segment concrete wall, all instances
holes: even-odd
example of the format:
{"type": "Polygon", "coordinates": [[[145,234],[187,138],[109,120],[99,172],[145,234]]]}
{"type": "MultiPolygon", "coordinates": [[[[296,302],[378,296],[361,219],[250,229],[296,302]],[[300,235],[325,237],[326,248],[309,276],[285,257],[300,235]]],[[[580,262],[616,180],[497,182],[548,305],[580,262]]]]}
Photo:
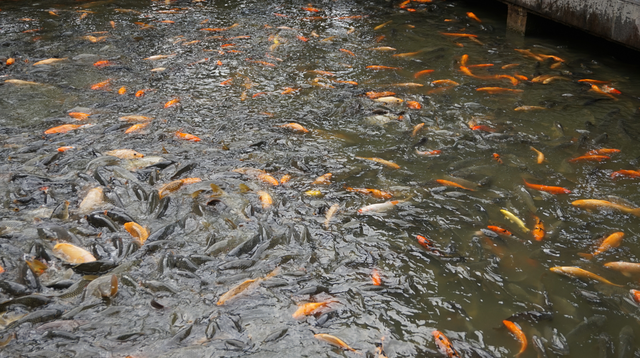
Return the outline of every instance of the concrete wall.
{"type": "Polygon", "coordinates": [[[505,3],[522,7],[531,13],[568,25],[581,29],[590,33],[631,47],[640,50],[640,0],[501,0],[505,3]]]}

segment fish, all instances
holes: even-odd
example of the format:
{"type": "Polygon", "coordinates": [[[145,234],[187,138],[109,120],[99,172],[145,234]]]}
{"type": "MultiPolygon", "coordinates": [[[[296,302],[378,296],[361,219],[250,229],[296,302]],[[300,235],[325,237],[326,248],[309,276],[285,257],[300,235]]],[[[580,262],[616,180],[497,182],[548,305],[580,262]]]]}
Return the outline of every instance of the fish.
{"type": "Polygon", "coordinates": [[[142,60],[154,61],[164,59],[175,56],[177,54],[171,54],[167,55],[156,55],[145,58],[142,60]]]}
{"type": "Polygon", "coordinates": [[[390,168],[395,169],[400,169],[400,166],[397,164],[380,158],[372,157],[362,157],[356,156],[357,159],[367,160],[376,162],[384,165],[390,168]]]}
{"type": "Polygon", "coordinates": [[[423,122],[414,126],[414,127],[412,131],[411,137],[415,137],[420,130],[424,127],[425,123],[423,122]]]}
{"type": "Polygon", "coordinates": [[[631,293],[631,298],[638,304],[640,304],[640,291],[632,289],[628,292],[631,293]]]}
{"type": "Polygon", "coordinates": [[[441,332],[435,329],[432,333],[436,345],[442,354],[444,354],[448,357],[452,358],[461,358],[460,354],[456,351],[452,344],[446,336],[441,332]]]}
{"type": "Polygon", "coordinates": [[[125,134],[135,133],[136,132],[140,131],[146,127],[151,123],[149,122],[145,122],[147,123],[139,123],[132,126],[128,128],[125,132],[125,134]]]}
{"type": "Polygon", "coordinates": [[[399,98],[391,96],[387,97],[381,97],[374,99],[374,101],[379,102],[390,104],[398,104],[403,102],[403,100],[399,98]]]}
{"type": "Polygon", "coordinates": [[[89,35],[85,36],[80,37],[93,43],[95,43],[105,41],[105,40],[107,37],[108,36],[103,36],[97,37],[89,35]]]}
{"type": "Polygon", "coordinates": [[[140,90],[135,93],[135,97],[142,97],[144,96],[146,92],[151,91],[153,90],[151,89],[142,89],[140,90]]]}
{"type": "Polygon", "coordinates": [[[110,151],[104,153],[107,155],[117,157],[121,159],[128,159],[141,158],[145,155],[138,152],[130,149],[116,149],[118,150],[114,150],[110,151]]]}
{"type": "Polygon", "coordinates": [[[183,185],[196,183],[201,182],[201,178],[185,178],[173,181],[164,185],[158,190],[159,198],[161,199],[173,192],[181,188],[183,185]]]}
{"type": "Polygon", "coordinates": [[[541,241],[544,239],[545,235],[545,230],[544,225],[540,218],[534,215],[533,217],[535,222],[533,232],[534,239],[537,241],[541,241]]]}
{"type": "Polygon", "coordinates": [[[602,162],[602,161],[610,159],[610,156],[602,155],[583,155],[585,156],[580,156],[575,158],[569,159],[568,162],[573,163],[583,161],[593,161],[602,162]]]}
{"type": "Polygon", "coordinates": [[[103,187],[97,187],[89,190],[84,198],[79,205],[78,209],[79,213],[83,214],[91,212],[95,208],[103,204],[103,187]]]}
{"type": "Polygon", "coordinates": [[[521,93],[525,91],[518,89],[512,89],[497,87],[480,87],[482,88],[477,88],[476,91],[481,92],[486,92],[490,94],[509,93],[521,93]]]}
{"type": "Polygon", "coordinates": [[[621,273],[627,277],[635,277],[640,276],[640,263],[618,261],[616,262],[609,262],[604,264],[604,267],[617,271],[621,273]]]}
{"type": "Polygon", "coordinates": [[[527,228],[523,221],[513,214],[507,210],[501,208],[500,212],[510,221],[514,223],[519,226],[522,231],[526,233],[530,232],[530,229],[527,228]]]}
{"type": "Polygon", "coordinates": [[[154,118],[140,115],[128,115],[130,116],[125,116],[119,117],[119,120],[125,122],[147,122],[153,120],[153,119],[154,118]]]}
{"type": "Polygon", "coordinates": [[[528,344],[527,339],[523,331],[514,323],[508,320],[502,320],[503,323],[507,328],[516,338],[521,344],[521,346],[520,350],[515,356],[515,357],[519,357],[526,349],[528,344]]]}
{"type": "Polygon", "coordinates": [[[382,284],[382,280],[379,272],[377,269],[373,269],[371,273],[372,284],[376,286],[380,286],[382,284]]]}
{"type": "Polygon", "coordinates": [[[127,90],[128,89],[124,86],[123,86],[118,90],[118,94],[121,95],[122,95],[126,94],[127,90]]]}
{"type": "Polygon", "coordinates": [[[396,48],[391,47],[387,46],[379,46],[381,47],[369,48],[369,50],[380,51],[396,51],[396,48]]]}
{"type": "Polygon", "coordinates": [[[614,172],[610,175],[612,179],[618,178],[619,177],[636,178],[640,178],[640,171],[636,170],[619,170],[614,172]]]}
{"type": "Polygon", "coordinates": [[[180,103],[180,99],[179,98],[175,98],[169,101],[164,104],[164,108],[168,108],[176,106],[180,103]]]}
{"type": "Polygon", "coordinates": [[[438,80],[431,82],[431,85],[436,86],[444,85],[445,86],[457,86],[460,84],[456,82],[448,79],[443,79],[445,80],[438,80]]]}
{"type": "Polygon", "coordinates": [[[5,61],[5,65],[9,66],[14,64],[15,63],[15,59],[13,58],[9,58],[5,61]]]}
{"type": "Polygon", "coordinates": [[[416,154],[424,156],[436,156],[440,154],[441,154],[442,151],[440,150],[422,151],[420,151],[416,149],[416,154]]]}
{"type": "Polygon", "coordinates": [[[345,190],[352,192],[356,192],[361,194],[370,195],[371,195],[376,198],[383,199],[389,199],[393,197],[393,195],[389,192],[384,191],[376,189],[364,188],[357,188],[345,187],[345,190]]]}
{"type": "Polygon", "coordinates": [[[261,64],[265,66],[272,67],[276,67],[276,65],[275,64],[264,61],[252,60],[247,59],[249,62],[261,64]]]}
{"type": "Polygon", "coordinates": [[[428,70],[423,70],[419,71],[414,74],[414,78],[416,78],[416,79],[424,75],[434,72],[434,70],[432,70],[426,69],[428,70]]]}
{"type": "Polygon", "coordinates": [[[330,303],[335,302],[334,300],[328,300],[321,302],[312,302],[304,304],[298,305],[298,309],[291,315],[295,319],[300,319],[312,314],[316,313],[320,310],[324,308],[330,303]]]}
{"type": "Polygon", "coordinates": [[[19,85],[44,85],[44,84],[36,82],[31,81],[27,81],[15,79],[8,79],[3,82],[7,83],[19,85]]]}
{"type": "Polygon", "coordinates": [[[547,108],[539,106],[521,106],[514,109],[516,111],[524,111],[541,110],[546,110],[547,108]]]}
{"type": "Polygon", "coordinates": [[[441,179],[437,179],[436,182],[442,185],[447,186],[459,188],[470,191],[475,191],[475,189],[469,188],[454,182],[447,180],[441,179]]]}
{"type": "Polygon", "coordinates": [[[340,206],[339,204],[335,204],[331,206],[327,212],[326,212],[324,225],[327,230],[328,230],[330,221],[331,219],[338,210],[340,206]]]}
{"type": "Polygon", "coordinates": [[[345,342],[338,338],[334,336],[326,334],[315,334],[314,336],[315,338],[326,342],[330,344],[338,347],[344,350],[347,350],[358,353],[358,351],[357,351],[346,344],[345,342]]]}
{"type": "Polygon", "coordinates": [[[104,81],[92,85],[90,88],[93,90],[108,90],[109,86],[112,81],[112,79],[109,79],[104,81]]]}
{"type": "Polygon", "coordinates": [[[194,142],[198,142],[202,140],[198,137],[194,135],[186,133],[180,132],[182,131],[178,131],[174,133],[176,137],[181,139],[194,142]]]}
{"type": "Polygon", "coordinates": [[[54,246],[53,251],[55,255],[68,263],[73,264],[79,264],[96,261],[96,259],[91,253],[84,249],[68,243],[59,243],[54,246]]]}
{"type": "Polygon", "coordinates": [[[64,57],[66,58],[52,58],[44,60],[39,61],[33,64],[33,66],[42,65],[46,65],[63,61],[67,60],[68,58],[64,57]]]}
{"type": "Polygon", "coordinates": [[[568,194],[572,192],[566,188],[554,186],[541,185],[529,183],[525,180],[524,183],[526,187],[537,190],[546,192],[552,194],[556,195],[563,194],[568,194]]]}
{"type": "Polygon", "coordinates": [[[241,293],[252,287],[255,287],[260,281],[268,279],[277,275],[280,271],[280,267],[276,267],[272,272],[268,274],[263,278],[252,279],[246,280],[239,284],[233,287],[228,291],[222,295],[221,295],[216,304],[221,306],[231,299],[236,297],[241,293]]]}
{"type": "MultiPolygon", "coordinates": [[[[284,184],[288,182],[292,179],[292,176],[288,174],[286,174],[280,178],[279,184],[284,184]]],[[[276,185],[278,185],[277,183],[276,185]]]]}
{"type": "Polygon", "coordinates": [[[569,266],[559,266],[550,268],[550,271],[570,277],[574,278],[585,279],[590,279],[598,281],[603,283],[608,284],[619,287],[623,287],[625,286],[615,284],[609,281],[604,278],[593,273],[577,267],[569,266]]]}
{"type": "Polygon", "coordinates": [[[259,196],[259,200],[261,201],[263,209],[265,209],[271,207],[273,203],[273,200],[269,193],[260,190],[255,193],[259,196]]]}
{"type": "Polygon", "coordinates": [[[116,275],[106,275],[95,279],[89,283],[86,287],[84,296],[85,300],[91,296],[94,296],[99,298],[108,297],[115,297],[118,291],[118,279],[116,275]]]}
{"type": "Polygon", "coordinates": [[[376,26],[373,30],[378,30],[388,25],[394,21],[391,20],[389,21],[388,21],[382,24],[376,26]]]}
{"type": "Polygon", "coordinates": [[[311,183],[312,185],[323,184],[330,184],[330,180],[332,176],[332,173],[327,173],[318,177],[311,183]]]}
{"type": "Polygon", "coordinates": [[[392,55],[392,57],[408,57],[417,55],[421,52],[419,51],[415,51],[417,52],[412,52],[396,54],[392,55]]]}
{"type": "Polygon", "coordinates": [[[591,87],[590,91],[600,94],[604,95],[615,100],[617,100],[618,99],[614,96],[604,91],[597,86],[592,84],[591,87]]]}
{"type": "Polygon", "coordinates": [[[390,84],[387,86],[396,87],[403,87],[412,88],[421,87],[425,86],[422,84],[409,82],[407,83],[396,83],[390,84]]]}
{"type": "Polygon", "coordinates": [[[440,34],[445,35],[443,36],[458,37],[477,38],[478,36],[473,34],[461,33],[445,33],[441,32],[440,34]]]}
{"type": "Polygon", "coordinates": [[[602,209],[606,210],[608,209],[613,210],[617,210],[621,211],[626,214],[634,215],[640,217],[640,208],[631,208],[625,205],[616,204],[609,201],[604,200],[592,199],[581,199],[573,202],[570,204],[576,207],[587,210],[598,209],[602,209]]]}
{"type": "Polygon", "coordinates": [[[295,132],[307,133],[310,131],[298,123],[289,123],[279,126],[279,127],[283,128],[287,128],[295,132]]]}
{"type": "Polygon", "coordinates": [[[545,158],[544,154],[540,151],[531,146],[530,145],[530,149],[537,153],[537,162],[538,164],[542,164],[544,162],[545,158]]]}
{"type": "Polygon", "coordinates": [[[111,61],[105,60],[100,60],[102,61],[98,61],[93,64],[94,67],[102,68],[103,67],[112,66],[116,64],[111,61]]]}
{"type": "Polygon", "coordinates": [[[467,12],[466,15],[470,18],[478,22],[478,23],[482,23],[482,21],[472,12],[467,12]]]}
{"type": "Polygon", "coordinates": [[[91,114],[80,112],[69,112],[68,115],[75,119],[79,120],[83,120],[87,119],[90,115],[91,114]]]}
{"type": "Polygon", "coordinates": [[[493,160],[494,160],[498,163],[501,164],[503,164],[503,162],[500,155],[498,153],[494,153],[492,154],[493,160]]]}
{"type": "Polygon", "coordinates": [[[124,224],[125,231],[129,232],[139,246],[142,246],[148,237],[149,235],[148,230],[138,224],[134,222],[128,222],[124,224]]]}
{"type": "Polygon", "coordinates": [[[66,124],[50,128],[44,131],[44,134],[49,134],[66,133],[70,131],[78,129],[83,127],[85,125],[66,124]]]}
{"type": "Polygon", "coordinates": [[[615,154],[620,152],[622,151],[618,149],[606,148],[603,148],[599,149],[591,150],[584,155],[606,155],[615,154]]]}
{"type": "Polygon", "coordinates": [[[614,248],[619,246],[624,236],[624,232],[615,232],[604,239],[604,240],[598,248],[592,254],[578,253],[578,255],[584,258],[589,259],[593,258],[593,257],[598,255],[605,251],[609,250],[610,248],[614,248]]]}
{"type": "Polygon", "coordinates": [[[313,197],[321,197],[323,195],[321,191],[319,190],[309,190],[303,193],[305,194],[305,195],[313,197]]]}
{"type": "Polygon", "coordinates": [[[348,54],[355,57],[356,56],[352,51],[345,49],[341,49],[343,48],[339,49],[340,51],[348,54]]]}
{"type": "Polygon", "coordinates": [[[368,205],[358,209],[357,213],[360,214],[381,213],[389,210],[398,204],[407,200],[395,200],[393,201],[388,201],[383,203],[375,204],[368,205]]]}
{"type": "Polygon", "coordinates": [[[395,67],[379,65],[369,65],[371,66],[366,66],[367,69],[376,70],[399,70],[402,68],[398,67],[395,67]]]}
{"type": "Polygon", "coordinates": [[[58,150],[56,151],[60,152],[64,152],[71,149],[75,149],[75,147],[73,146],[63,146],[56,149],[58,150]]]}
{"type": "Polygon", "coordinates": [[[371,91],[373,92],[366,92],[366,96],[371,99],[375,99],[383,97],[387,97],[395,95],[395,92],[386,91],[380,92],[375,92],[371,91]]]}
{"type": "Polygon", "coordinates": [[[496,226],[495,226],[490,225],[486,228],[498,234],[508,236],[513,236],[513,234],[509,231],[503,228],[496,226]]]}
{"type": "Polygon", "coordinates": [[[477,131],[475,130],[480,130],[482,131],[491,133],[496,132],[496,129],[494,129],[485,125],[474,125],[476,126],[472,126],[471,129],[472,130],[477,131]]]}
{"type": "Polygon", "coordinates": [[[334,76],[336,75],[332,72],[320,70],[310,70],[306,72],[313,73],[314,73],[322,75],[330,76],[334,76]]]}

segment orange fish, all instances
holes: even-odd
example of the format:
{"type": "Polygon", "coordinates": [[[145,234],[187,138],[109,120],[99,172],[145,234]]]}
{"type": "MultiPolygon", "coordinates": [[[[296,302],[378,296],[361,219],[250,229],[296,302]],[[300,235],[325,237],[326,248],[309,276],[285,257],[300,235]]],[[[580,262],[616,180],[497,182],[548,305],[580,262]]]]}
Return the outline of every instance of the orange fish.
{"type": "Polygon", "coordinates": [[[149,122],[147,123],[139,123],[132,126],[128,128],[125,132],[125,134],[128,134],[137,132],[148,126],[151,123],[149,122]]]}
{"type": "Polygon", "coordinates": [[[586,153],[586,155],[606,155],[613,154],[621,152],[621,150],[617,149],[602,148],[600,149],[592,150],[586,153]]]}
{"type": "Polygon", "coordinates": [[[620,171],[616,171],[611,174],[611,178],[615,178],[625,176],[623,177],[634,178],[640,178],[640,171],[634,170],[618,170],[620,171]]]}
{"type": "Polygon", "coordinates": [[[460,63],[461,66],[466,66],[468,61],[469,56],[467,55],[469,54],[465,54],[461,56],[460,63]]]}
{"type": "Polygon", "coordinates": [[[460,354],[454,349],[452,344],[446,336],[442,332],[435,330],[431,333],[434,337],[436,345],[441,352],[446,355],[450,358],[461,358],[460,354]]]}
{"type": "Polygon", "coordinates": [[[98,61],[93,64],[93,66],[101,68],[102,67],[110,66],[114,65],[114,63],[110,61],[106,60],[102,60],[104,61],[98,61]]]}
{"type": "Polygon", "coordinates": [[[478,37],[477,35],[462,33],[440,33],[443,35],[453,37],[463,37],[472,38],[476,38],[478,37]]]}
{"type": "Polygon", "coordinates": [[[292,318],[299,319],[314,313],[328,305],[330,303],[335,302],[332,300],[322,302],[310,303],[299,305],[297,310],[293,313],[292,318]]]}
{"type": "Polygon", "coordinates": [[[466,15],[470,18],[480,23],[482,23],[482,21],[472,12],[467,12],[466,15]]]}
{"type": "Polygon", "coordinates": [[[90,115],[91,114],[80,112],[69,112],[68,115],[75,119],[79,120],[83,120],[87,119],[90,115]]]}
{"type": "Polygon", "coordinates": [[[220,83],[220,85],[224,86],[225,85],[229,85],[231,84],[233,79],[231,78],[229,79],[228,79],[220,83]]]}
{"type": "Polygon", "coordinates": [[[322,175],[315,179],[312,183],[313,184],[330,184],[330,180],[332,176],[332,173],[328,173],[323,175],[322,175]]]}
{"type": "Polygon", "coordinates": [[[414,74],[414,78],[419,78],[421,76],[434,72],[434,70],[424,70],[417,72],[414,74]]]}
{"type": "Polygon", "coordinates": [[[304,42],[306,42],[309,40],[303,36],[299,35],[296,38],[304,42]]]}
{"type": "Polygon", "coordinates": [[[284,184],[288,182],[292,179],[292,176],[288,174],[287,174],[283,176],[282,176],[279,182],[279,184],[284,184]]]}
{"type": "Polygon", "coordinates": [[[309,12],[313,12],[316,13],[322,11],[322,10],[311,7],[302,7],[302,9],[309,12]]]}
{"type": "Polygon", "coordinates": [[[525,91],[518,89],[510,89],[498,87],[480,87],[482,88],[477,88],[476,91],[482,92],[486,92],[490,94],[509,93],[521,93],[525,91]]]}
{"type": "Polygon", "coordinates": [[[297,132],[308,133],[309,131],[301,125],[297,123],[289,123],[287,124],[279,126],[281,127],[290,129],[293,131],[297,132]]]}
{"type": "Polygon", "coordinates": [[[198,142],[202,140],[196,136],[186,133],[180,132],[182,131],[177,131],[175,134],[176,137],[182,139],[189,141],[196,142],[198,142]]]}
{"type": "Polygon", "coordinates": [[[14,58],[11,58],[7,59],[5,64],[8,66],[13,64],[15,63],[15,59],[14,58]]]}
{"type": "Polygon", "coordinates": [[[122,95],[126,94],[127,90],[128,89],[124,86],[123,86],[118,90],[118,94],[121,95],[122,95]]]}
{"type": "Polygon", "coordinates": [[[548,192],[548,193],[556,195],[561,194],[567,194],[571,193],[571,191],[567,189],[560,187],[554,186],[550,186],[527,183],[525,179],[524,184],[529,188],[530,188],[541,191],[548,192]]]}
{"type": "Polygon", "coordinates": [[[345,190],[352,192],[356,192],[362,194],[369,194],[377,198],[382,199],[389,199],[393,197],[391,193],[383,191],[377,189],[363,188],[357,188],[345,187],[345,190]]]}
{"type": "Polygon", "coordinates": [[[335,74],[331,72],[327,71],[317,70],[311,70],[306,72],[314,73],[322,75],[331,76],[335,76],[335,74]]]}
{"type": "Polygon", "coordinates": [[[485,125],[476,125],[470,128],[475,131],[476,130],[480,130],[485,132],[489,132],[491,133],[496,132],[496,130],[492,128],[485,125]]]}
{"type": "Polygon", "coordinates": [[[503,323],[511,333],[515,335],[516,339],[521,343],[521,347],[519,352],[517,353],[515,357],[519,357],[526,349],[528,344],[527,339],[524,333],[516,324],[512,322],[507,320],[503,320],[503,323]]]}
{"type": "Polygon", "coordinates": [[[418,155],[429,156],[435,156],[441,154],[442,151],[440,150],[424,151],[420,151],[416,150],[416,152],[418,155]]]}
{"type": "Polygon", "coordinates": [[[276,65],[275,64],[263,61],[251,60],[248,61],[251,62],[261,64],[270,67],[276,67],[276,65]]]}
{"type": "Polygon", "coordinates": [[[438,80],[431,82],[431,85],[436,86],[442,86],[440,85],[447,86],[456,86],[460,85],[456,82],[448,79],[443,79],[445,80],[438,80]]]}
{"type": "Polygon", "coordinates": [[[536,241],[541,241],[544,239],[545,235],[545,231],[544,226],[540,218],[534,215],[534,219],[535,223],[533,231],[533,235],[536,241]]]}
{"type": "Polygon", "coordinates": [[[630,292],[632,296],[632,297],[636,303],[640,304],[640,292],[639,290],[631,289],[630,292]]]}
{"type": "Polygon", "coordinates": [[[144,89],[137,91],[135,94],[136,97],[143,97],[147,91],[151,91],[151,89],[144,89]]]}
{"type": "Polygon", "coordinates": [[[60,152],[64,152],[71,149],[72,149],[76,148],[72,146],[63,146],[56,149],[58,150],[56,151],[60,152]]]}
{"type": "Polygon", "coordinates": [[[512,64],[503,65],[501,68],[502,69],[508,69],[519,66],[519,64],[514,63],[512,64]]]}
{"type": "Polygon", "coordinates": [[[373,269],[371,273],[371,277],[373,285],[378,286],[379,286],[383,283],[382,282],[379,271],[377,269],[373,269]]]}
{"type": "Polygon", "coordinates": [[[416,101],[406,101],[408,108],[413,109],[421,109],[422,107],[420,103],[416,101]]]}
{"type": "Polygon", "coordinates": [[[91,88],[93,90],[108,90],[108,87],[109,85],[112,81],[112,79],[108,79],[108,80],[103,81],[92,85],[91,88]]]}
{"type": "Polygon", "coordinates": [[[397,54],[392,55],[392,57],[407,57],[414,56],[420,53],[420,51],[418,51],[416,52],[403,53],[397,54]]]}
{"type": "Polygon", "coordinates": [[[579,253],[578,255],[585,258],[590,259],[599,254],[612,248],[618,247],[620,244],[625,234],[622,232],[615,232],[604,239],[604,240],[597,250],[596,250],[591,254],[579,253]]]}
{"type": "Polygon", "coordinates": [[[58,126],[48,129],[43,133],[48,134],[65,133],[82,127],[84,125],[65,124],[65,125],[58,126]]]}
{"type": "Polygon", "coordinates": [[[475,191],[474,189],[468,188],[461,185],[457,183],[450,181],[442,179],[439,179],[435,181],[442,185],[447,186],[459,188],[470,191],[475,191]]]}
{"type": "Polygon", "coordinates": [[[384,91],[382,92],[366,92],[367,97],[371,99],[375,99],[385,97],[392,96],[396,94],[393,92],[388,91],[384,91]]]}
{"type": "Polygon", "coordinates": [[[416,239],[417,239],[419,244],[427,249],[431,250],[433,248],[433,244],[432,241],[423,236],[419,235],[416,235],[416,239]]]}
{"type": "Polygon", "coordinates": [[[509,236],[513,236],[513,234],[509,231],[503,228],[497,226],[493,226],[489,225],[491,226],[487,226],[487,230],[488,229],[498,234],[509,236]]]}
{"type": "Polygon", "coordinates": [[[605,160],[610,159],[610,157],[605,155],[584,155],[586,156],[582,156],[567,160],[572,163],[573,163],[581,161],[596,161],[601,162],[605,160]]]}
{"type": "Polygon", "coordinates": [[[367,69],[376,70],[399,70],[402,68],[396,67],[385,66],[379,65],[372,65],[370,66],[366,66],[367,69]]]}
{"type": "Polygon", "coordinates": [[[500,164],[503,164],[503,162],[499,154],[494,152],[492,156],[494,160],[500,164]]]}
{"type": "Polygon", "coordinates": [[[355,55],[352,51],[345,49],[340,49],[341,52],[344,52],[350,55],[355,57],[355,55]]]}
{"type": "Polygon", "coordinates": [[[270,175],[265,173],[257,175],[258,179],[266,183],[276,186],[280,184],[277,179],[270,175]]]}
{"type": "Polygon", "coordinates": [[[179,98],[175,98],[165,103],[164,108],[168,108],[176,106],[180,103],[180,99],[179,98]]]}
{"type": "Polygon", "coordinates": [[[257,96],[263,95],[268,93],[266,92],[257,92],[259,93],[254,93],[256,94],[252,95],[252,98],[259,97],[257,96]]]}
{"type": "Polygon", "coordinates": [[[580,79],[582,80],[578,80],[578,82],[583,82],[591,84],[609,84],[610,82],[611,81],[606,81],[590,79],[580,79]]]}

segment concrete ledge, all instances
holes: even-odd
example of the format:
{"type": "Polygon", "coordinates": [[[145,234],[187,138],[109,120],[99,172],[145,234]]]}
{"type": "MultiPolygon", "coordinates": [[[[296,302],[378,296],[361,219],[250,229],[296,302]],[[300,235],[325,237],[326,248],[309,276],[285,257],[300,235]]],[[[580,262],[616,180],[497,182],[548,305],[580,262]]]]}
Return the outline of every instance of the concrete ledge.
{"type": "Polygon", "coordinates": [[[522,7],[528,12],[574,27],[615,42],[640,50],[640,0],[500,0],[509,5],[522,7]]]}

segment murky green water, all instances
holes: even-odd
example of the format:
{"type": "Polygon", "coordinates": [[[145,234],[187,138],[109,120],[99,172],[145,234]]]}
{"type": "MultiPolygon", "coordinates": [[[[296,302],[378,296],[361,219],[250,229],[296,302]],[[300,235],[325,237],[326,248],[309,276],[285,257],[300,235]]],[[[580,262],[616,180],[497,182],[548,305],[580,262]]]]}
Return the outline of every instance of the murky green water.
{"type": "Polygon", "coordinates": [[[613,171],[636,169],[639,155],[638,71],[593,49],[558,40],[505,36],[504,15],[449,1],[407,4],[380,2],[195,2],[79,1],[35,2],[0,2],[1,59],[15,58],[15,64],[1,66],[0,113],[2,212],[0,238],[3,355],[10,356],[256,356],[358,356],[313,338],[320,333],[336,336],[361,353],[372,356],[381,341],[388,357],[441,357],[431,332],[441,330],[463,357],[510,357],[521,349],[501,320],[517,321],[530,343],[521,357],[635,357],[638,309],[628,290],[638,288],[637,279],[602,266],[611,261],[638,262],[638,217],[615,210],[586,211],[570,204],[579,199],[603,199],[637,208],[637,179],[611,178],[613,171]],[[54,245],[66,242],[88,249],[101,264],[70,266],[54,254],[54,245]],[[358,215],[358,209],[385,201],[346,188],[372,188],[391,192],[396,203],[384,212],[358,215]],[[549,268],[573,265],[601,276],[622,287],[558,275],[549,268]],[[619,230],[626,233],[620,245],[588,260],[577,254],[594,252],[603,238],[619,230]],[[533,230],[536,215],[545,225],[543,241],[505,218],[501,210],[509,210],[533,230]],[[601,147],[622,150],[603,162],[567,162],[601,147]],[[147,241],[139,248],[122,223],[134,220],[151,232],[147,241]],[[301,303],[331,301],[328,306],[299,320],[291,317],[301,303]],[[103,201],[84,213],[78,208],[90,189],[103,187],[103,201]],[[158,190],[165,184],[183,178],[201,178],[201,183],[186,184],[160,200],[158,190]],[[126,134],[131,125],[118,119],[132,114],[154,118],[146,128],[126,134]],[[599,94],[579,79],[606,80],[622,94],[599,94]],[[386,104],[368,99],[366,92],[394,91],[401,104],[386,104]],[[524,187],[524,182],[569,188],[570,194],[554,195],[524,187]],[[224,293],[250,278],[258,281],[220,306],[216,304],[224,293]],[[102,275],[107,287],[99,299],[83,275],[102,275]],[[120,159],[104,153],[127,148],[145,154],[145,159],[120,159]],[[64,124],[91,124],[63,134],[44,134],[44,130],[64,124]],[[492,94],[476,90],[482,87],[499,87],[522,92],[492,94]],[[485,229],[489,224],[508,229],[513,236],[498,236],[485,229]],[[258,177],[262,173],[291,181],[275,186],[258,177]],[[106,274],[118,277],[118,292],[111,295],[106,274]],[[381,158],[400,165],[399,169],[361,158],[381,158]],[[304,134],[281,126],[294,122],[310,131],[304,134]],[[198,143],[176,137],[177,130],[197,136],[198,143]],[[274,204],[264,208],[259,190],[270,194],[274,204]],[[332,173],[329,184],[311,184],[318,176],[332,173]],[[435,180],[449,180],[475,191],[441,185],[435,180]],[[41,270],[28,268],[34,258],[48,265],[41,270]],[[417,234],[432,240],[430,249],[419,245],[417,234]],[[473,78],[459,68],[464,54],[473,78]],[[545,161],[538,165],[532,146],[544,153],[545,161]],[[515,84],[497,75],[526,76],[515,84]],[[478,38],[446,36],[441,33],[470,33],[478,38]],[[453,80],[459,85],[442,88],[437,80],[453,80]],[[68,112],[91,114],[79,123],[68,112]],[[48,58],[67,58],[50,64],[33,65],[48,58]],[[538,75],[560,76],[543,85],[538,75]],[[382,283],[374,286],[371,275],[378,270],[382,283]],[[533,111],[515,111],[520,106],[543,106],[533,111]],[[92,90],[94,84],[109,80],[107,88],[92,90]],[[466,16],[472,10],[482,21],[481,25],[466,16]],[[410,110],[407,101],[416,101],[422,108],[410,110]],[[179,105],[165,108],[167,102],[178,97],[179,105]],[[440,150],[440,154],[424,156],[417,152],[440,150]],[[529,49],[538,59],[514,50],[529,49]],[[97,61],[111,61],[106,67],[93,66],[97,61]],[[60,209],[69,201],[69,217],[60,209]],[[398,69],[371,70],[374,65],[398,69]],[[415,77],[422,69],[434,72],[415,77]],[[328,222],[325,215],[338,208],[328,222]],[[15,84],[14,79],[37,84],[15,84]],[[275,277],[264,277],[279,267],[275,277]]]}

